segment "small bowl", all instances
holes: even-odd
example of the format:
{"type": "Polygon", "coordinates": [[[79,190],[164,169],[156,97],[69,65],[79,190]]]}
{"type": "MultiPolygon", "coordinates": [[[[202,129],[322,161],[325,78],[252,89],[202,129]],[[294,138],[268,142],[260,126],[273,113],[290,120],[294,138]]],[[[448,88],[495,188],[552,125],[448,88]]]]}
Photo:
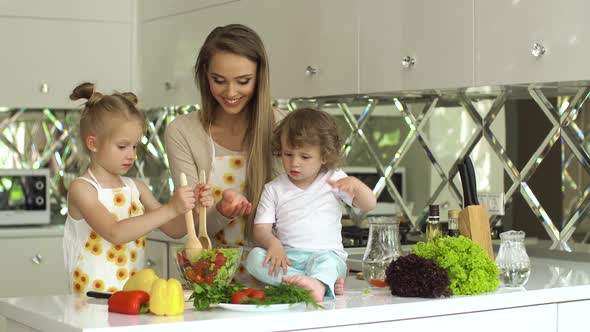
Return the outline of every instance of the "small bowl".
{"type": "Polygon", "coordinates": [[[243,247],[234,247],[211,249],[200,249],[197,254],[190,261],[186,251],[183,246],[177,250],[176,260],[177,266],[184,279],[186,285],[189,289],[193,288],[193,283],[210,285],[214,283],[225,284],[230,283],[235,274],[239,264],[243,250],[243,247]]]}

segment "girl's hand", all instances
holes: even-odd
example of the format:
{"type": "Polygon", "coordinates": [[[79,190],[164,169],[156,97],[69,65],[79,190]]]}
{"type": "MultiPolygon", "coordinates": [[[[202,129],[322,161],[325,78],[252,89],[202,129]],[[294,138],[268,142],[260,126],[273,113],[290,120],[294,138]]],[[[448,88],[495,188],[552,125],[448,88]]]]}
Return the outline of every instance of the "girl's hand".
{"type": "Polygon", "coordinates": [[[222,199],[217,203],[217,210],[225,217],[229,219],[233,219],[237,217],[250,214],[252,209],[252,204],[241,194],[235,190],[231,189],[226,189],[223,193],[222,199]]]}
{"type": "Polygon", "coordinates": [[[360,182],[357,178],[349,176],[336,181],[332,180],[327,180],[327,183],[333,187],[334,188],[345,192],[349,194],[350,195],[352,200],[354,200],[356,193],[357,183],[360,182]]]}
{"type": "Polygon", "coordinates": [[[274,274],[276,278],[282,269],[283,275],[286,275],[288,266],[291,266],[292,264],[286,255],[284,248],[280,241],[276,240],[272,244],[267,250],[267,254],[263,262],[263,267],[266,267],[268,263],[269,272],[268,273],[269,276],[274,274]]]}
{"type": "Polygon", "coordinates": [[[207,208],[211,207],[214,203],[214,199],[212,194],[211,191],[211,186],[208,184],[197,184],[194,191],[194,195],[199,204],[207,208]]]}
{"type": "Polygon", "coordinates": [[[175,190],[174,194],[169,203],[173,208],[178,215],[183,214],[190,210],[194,208],[196,203],[195,194],[190,186],[181,186],[175,190]]]}

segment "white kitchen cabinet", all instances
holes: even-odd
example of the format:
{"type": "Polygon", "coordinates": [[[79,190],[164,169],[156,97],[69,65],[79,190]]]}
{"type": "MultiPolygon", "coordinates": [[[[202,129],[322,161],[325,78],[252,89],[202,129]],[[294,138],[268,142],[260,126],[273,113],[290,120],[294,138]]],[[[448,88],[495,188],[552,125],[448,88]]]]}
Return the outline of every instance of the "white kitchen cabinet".
{"type": "Polygon", "coordinates": [[[0,288],[0,297],[64,294],[68,292],[68,283],[64,263],[62,240],[61,236],[53,237],[1,238],[0,243],[0,250],[3,254],[5,267],[3,267],[0,288]]]}
{"type": "MultiPolygon", "coordinates": [[[[429,330],[463,332],[481,331],[482,332],[515,331],[556,332],[557,318],[557,304],[545,304],[547,305],[530,306],[499,310],[495,310],[443,316],[375,323],[371,324],[354,325],[315,329],[310,329],[307,331],[336,331],[341,332],[348,331],[352,332],[361,330],[365,332],[382,331],[425,331],[429,330]]],[[[575,331],[579,329],[566,330],[569,331],[575,331]]]]}
{"type": "Polygon", "coordinates": [[[150,21],[156,19],[174,15],[178,15],[192,11],[220,5],[227,3],[234,2],[240,0],[168,0],[164,1],[158,0],[141,0],[137,2],[139,18],[141,22],[150,21]]]}
{"type": "MultiPolygon", "coordinates": [[[[82,20],[107,21],[114,22],[132,22],[132,13],[134,12],[135,0],[103,0],[99,1],[91,0],[58,0],[50,1],[28,0],[0,0],[0,16],[10,16],[26,18],[50,18],[82,20]]],[[[7,31],[19,32],[20,31],[12,29],[7,31]]]]}
{"type": "Polygon", "coordinates": [[[498,0],[494,1],[482,0],[475,0],[476,76],[476,85],[503,84],[581,80],[590,79],[590,66],[586,65],[590,47],[590,23],[587,14],[590,9],[590,2],[583,0],[572,0],[565,2],[546,0],[498,0]],[[546,49],[543,55],[541,47],[537,47],[538,56],[532,55],[535,42],[546,49]]]}
{"type": "Polygon", "coordinates": [[[473,0],[444,0],[440,1],[422,0],[370,0],[362,2],[360,10],[360,89],[362,93],[471,86],[474,80],[473,0]]]}
{"type": "Polygon", "coordinates": [[[145,257],[146,261],[146,268],[152,268],[158,277],[162,278],[168,278],[168,244],[165,242],[151,240],[147,240],[146,243],[145,257]]]}
{"type": "Polygon", "coordinates": [[[402,57],[408,57],[414,60],[414,64],[408,66],[408,61],[404,62],[408,67],[402,66],[402,58],[397,58],[393,65],[402,67],[403,90],[410,90],[436,88],[468,87],[474,84],[474,43],[473,32],[474,28],[473,19],[474,0],[403,0],[402,7],[403,36],[401,45],[402,57]]]}
{"type": "Polygon", "coordinates": [[[579,321],[581,317],[585,317],[590,311],[590,300],[585,300],[583,301],[577,301],[561,303],[558,304],[558,317],[557,319],[558,327],[557,331],[561,332],[574,331],[579,331],[585,329],[580,329],[580,323],[579,321]]]}
{"type": "Polygon", "coordinates": [[[243,21],[254,29],[261,36],[269,56],[271,80],[271,93],[274,98],[303,97],[358,93],[358,56],[359,40],[357,31],[358,21],[358,0],[244,0],[248,12],[251,16],[243,21]]]}
{"type": "Polygon", "coordinates": [[[403,56],[401,44],[402,40],[402,0],[365,0],[359,8],[360,64],[360,93],[366,93],[392,91],[398,91],[403,89],[401,60],[403,56]]]}
{"type": "Polygon", "coordinates": [[[240,12],[244,11],[242,1],[238,1],[193,11],[185,14],[157,19],[140,24],[140,37],[139,56],[141,79],[139,94],[142,107],[151,107],[194,104],[200,102],[198,91],[194,81],[194,67],[199,50],[208,34],[217,26],[239,22],[240,12]]]}
{"type": "Polygon", "coordinates": [[[84,81],[96,82],[98,90],[108,92],[114,90],[129,91],[131,84],[131,39],[132,25],[127,23],[5,17],[0,17],[0,31],[14,33],[5,33],[2,38],[2,60],[0,66],[2,77],[0,81],[0,106],[17,107],[56,107],[73,108],[81,103],[69,101],[69,95],[75,86],[84,81]]]}

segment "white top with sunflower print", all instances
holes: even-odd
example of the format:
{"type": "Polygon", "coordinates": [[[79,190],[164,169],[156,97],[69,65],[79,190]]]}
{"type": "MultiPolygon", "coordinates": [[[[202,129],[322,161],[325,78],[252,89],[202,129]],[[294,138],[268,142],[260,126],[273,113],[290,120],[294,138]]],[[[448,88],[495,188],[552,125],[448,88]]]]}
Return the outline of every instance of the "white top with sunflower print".
{"type": "MultiPolygon", "coordinates": [[[[84,219],[75,220],[68,214],[66,219],[63,239],[64,259],[71,292],[76,293],[85,293],[90,290],[112,292],[121,290],[127,279],[138,271],[144,268],[145,262],[145,237],[140,238],[125,244],[114,245],[102,238],[92,229],[84,219]]],[[[99,200],[111,213],[116,221],[144,214],[144,208],[141,203],[139,192],[133,180],[127,177],[120,177],[126,186],[118,188],[102,188],[90,170],[91,179],[83,177],[78,178],[88,182],[96,188],[99,200]]]]}

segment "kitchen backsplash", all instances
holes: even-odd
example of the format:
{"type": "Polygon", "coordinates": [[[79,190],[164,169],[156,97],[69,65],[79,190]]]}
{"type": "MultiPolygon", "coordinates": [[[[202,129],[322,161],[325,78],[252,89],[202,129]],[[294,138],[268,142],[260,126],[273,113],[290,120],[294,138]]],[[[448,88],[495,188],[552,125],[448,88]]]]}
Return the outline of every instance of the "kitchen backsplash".
{"type": "MultiPolygon", "coordinates": [[[[387,190],[398,203],[398,210],[415,229],[425,220],[429,204],[440,204],[444,220],[447,210],[459,208],[463,193],[455,165],[466,155],[470,155],[475,165],[479,192],[504,193],[506,215],[491,215],[492,226],[502,229],[523,229],[530,235],[551,240],[552,247],[570,251],[577,242],[587,242],[590,237],[590,222],[587,213],[590,202],[588,186],[590,182],[590,146],[586,138],[590,125],[590,114],[587,100],[590,88],[586,82],[540,85],[489,87],[462,89],[294,99],[276,101],[276,108],[292,109],[309,106],[327,110],[335,117],[344,141],[345,166],[374,166],[383,176],[403,167],[405,187],[403,194],[389,181],[378,181],[376,191],[387,190]]],[[[0,108],[0,168],[51,168],[52,177],[52,202],[55,216],[66,214],[65,202],[68,185],[84,168],[85,158],[77,144],[79,109],[54,109],[0,108]]],[[[129,174],[143,178],[148,182],[157,198],[163,202],[169,199],[174,186],[169,178],[168,163],[162,137],[167,125],[178,115],[198,109],[196,105],[144,109],[149,122],[147,132],[138,150],[139,158],[129,174]]]]}

